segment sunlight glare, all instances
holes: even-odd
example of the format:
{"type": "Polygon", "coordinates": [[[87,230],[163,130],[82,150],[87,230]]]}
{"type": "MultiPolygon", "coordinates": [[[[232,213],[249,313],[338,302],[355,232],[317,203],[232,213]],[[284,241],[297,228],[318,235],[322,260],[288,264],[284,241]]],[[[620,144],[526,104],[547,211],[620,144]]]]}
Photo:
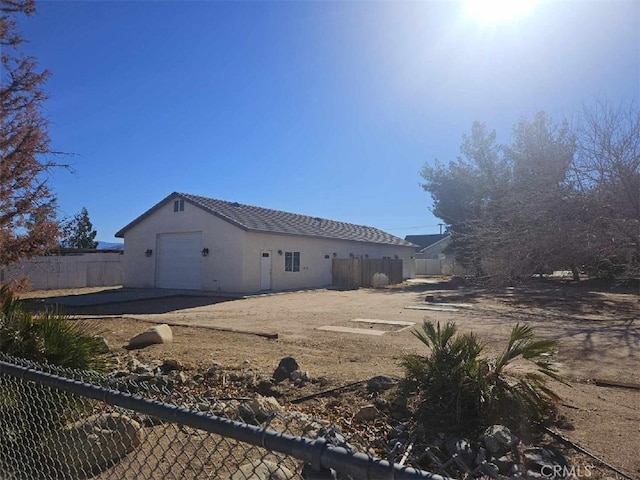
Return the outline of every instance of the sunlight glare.
{"type": "Polygon", "coordinates": [[[536,0],[467,0],[465,3],[465,13],[476,21],[482,24],[496,24],[510,21],[526,15],[533,9],[537,2],[536,0]]]}

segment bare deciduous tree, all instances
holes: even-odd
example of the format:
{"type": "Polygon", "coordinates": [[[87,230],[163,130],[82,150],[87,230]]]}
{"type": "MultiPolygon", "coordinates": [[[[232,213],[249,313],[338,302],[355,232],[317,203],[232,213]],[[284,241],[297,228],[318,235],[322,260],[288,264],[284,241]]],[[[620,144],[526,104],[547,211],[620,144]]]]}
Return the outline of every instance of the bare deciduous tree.
{"type": "Polygon", "coordinates": [[[46,173],[56,165],[51,159],[52,155],[48,133],[48,123],[42,112],[43,103],[46,98],[43,86],[49,74],[47,71],[39,71],[35,59],[20,53],[19,48],[23,41],[16,28],[15,18],[20,15],[32,15],[35,11],[35,0],[0,0],[0,59],[2,67],[0,93],[0,265],[6,265],[20,258],[36,255],[55,245],[59,225],[52,214],[55,203],[55,197],[47,185],[46,173]]]}
{"type": "Polygon", "coordinates": [[[572,170],[576,186],[582,196],[583,211],[587,212],[591,222],[584,222],[583,237],[588,240],[589,251],[593,259],[592,270],[602,274],[619,274],[637,276],[640,272],[640,111],[635,103],[615,106],[609,102],[599,101],[593,106],[584,108],[577,129],[578,149],[572,170]]]}

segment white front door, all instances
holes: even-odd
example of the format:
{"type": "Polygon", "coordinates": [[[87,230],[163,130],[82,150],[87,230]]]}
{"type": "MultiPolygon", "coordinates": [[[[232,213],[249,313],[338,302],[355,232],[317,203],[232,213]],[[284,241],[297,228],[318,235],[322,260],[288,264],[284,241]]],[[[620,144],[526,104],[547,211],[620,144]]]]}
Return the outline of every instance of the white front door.
{"type": "Polygon", "coordinates": [[[261,254],[260,280],[260,290],[271,290],[271,251],[262,251],[261,254]]]}

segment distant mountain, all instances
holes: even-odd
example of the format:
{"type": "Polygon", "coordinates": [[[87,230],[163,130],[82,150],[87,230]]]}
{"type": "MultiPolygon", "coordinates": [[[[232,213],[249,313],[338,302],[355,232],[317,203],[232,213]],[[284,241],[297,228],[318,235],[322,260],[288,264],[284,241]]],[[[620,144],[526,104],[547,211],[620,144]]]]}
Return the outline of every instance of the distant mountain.
{"type": "Polygon", "coordinates": [[[108,242],[98,241],[98,244],[97,249],[106,250],[123,250],[124,248],[124,244],[122,243],[118,243],[108,242]]]}

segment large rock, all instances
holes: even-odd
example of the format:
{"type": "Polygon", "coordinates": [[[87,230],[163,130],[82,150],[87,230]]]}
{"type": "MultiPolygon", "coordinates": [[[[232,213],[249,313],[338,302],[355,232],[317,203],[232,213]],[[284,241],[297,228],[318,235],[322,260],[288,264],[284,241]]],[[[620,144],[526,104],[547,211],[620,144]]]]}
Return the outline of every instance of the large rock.
{"type": "Polygon", "coordinates": [[[269,417],[273,413],[281,412],[282,408],[278,402],[274,397],[267,396],[257,395],[248,405],[255,417],[259,421],[263,421],[269,417]]]}
{"type": "Polygon", "coordinates": [[[98,472],[115,464],[126,455],[139,447],[144,438],[144,431],[138,422],[124,415],[116,413],[94,415],[70,425],[59,431],[53,432],[46,443],[46,447],[58,464],[58,470],[71,473],[76,478],[88,478],[92,474],[98,472]]]}
{"type": "Polygon", "coordinates": [[[231,480],[290,480],[296,476],[287,468],[270,461],[264,460],[257,460],[250,463],[244,464],[231,476],[231,480]]]}
{"type": "Polygon", "coordinates": [[[142,348],[154,344],[160,344],[171,343],[173,339],[171,328],[166,324],[159,324],[161,325],[154,326],[130,339],[128,346],[128,348],[142,348]]]}
{"type": "Polygon", "coordinates": [[[552,447],[535,447],[524,450],[522,453],[524,457],[524,463],[526,468],[534,472],[539,472],[544,476],[553,476],[554,473],[558,478],[558,472],[566,472],[568,465],[567,461],[565,458],[559,451],[552,447]]]}
{"type": "Polygon", "coordinates": [[[299,366],[295,358],[289,356],[281,359],[278,366],[274,372],[272,377],[275,383],[279,383],[290,378],[292,372],[299,370],[299,366]]]}
{"type": "Polygon", "coordinates": [[[509,451],[519,443],[519,439],[506,427],[502,425],[492,425],[485,430],[480,439],[489,452],[494,455],[499,456],[509,451]]]}
{"type": "Polygon", "coordinates": [[[375,405],[366,405],[360,408],[360,409],[354,416],[354,420],[358,422],[364,422],[373,420],[377,419],[380,415],[380,413],[375,405]]]}

